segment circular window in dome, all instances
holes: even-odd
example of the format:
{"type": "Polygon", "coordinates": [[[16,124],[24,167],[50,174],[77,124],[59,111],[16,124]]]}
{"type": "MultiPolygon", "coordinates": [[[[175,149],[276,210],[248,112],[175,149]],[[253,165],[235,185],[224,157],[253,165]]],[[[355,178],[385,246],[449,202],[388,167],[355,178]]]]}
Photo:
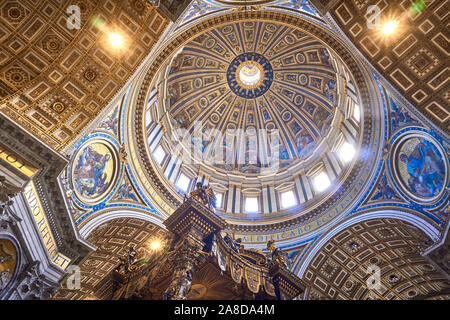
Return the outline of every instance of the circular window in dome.
{"type": "Polygon", "coordinates": [[[237,95],[243,98],[256,98],[266,93],[273,81],[273,70],[269,60],[260,54],[256,53],[244,53],[235,57],[228,67],[227,74],[227,80],[229,88],[237,95]]]}
{"type": "Polygon", "coordinates": [[[261,77],[261,66],[258,64],[254,62],[249,62],[244,65],[240,68],[239,75],[239,80],[246,86],[250,86],[250,87],[255,85],[260,81],[261,77]]]}
{"type": "MultiPolygon", "coordinates": [[[[253,21],[252,25],[244,21],[234,21],[226,25],[218,24],[215,30],[205,29],[203,33],[195,33],[173,59],[179,67],[168,73],[163,64],[153,78],[161,80],[161,95],[153,105],[149,105],[146,113],[147,141],[144,145],[149,155],[149,170],[155,170],[161,182],[177,200],[180,194],[175,182],[181,171],[189,173],[191,177],[208,177],[208,182],[227,197],[234,182],[239,182],[241,192],[234,195],[236,200],[245,205],[245,196],[258,197],[258,213],[248,218],[244,205],[231,212],[224,205],[216,210],[222,217],[251,225],[261,222],[280,222],[318,215],[316,208],[329,208],[334,205],[336,191],[351,186],[361,167],[355,165],[368,130],[362,132],[368,112],[363,112],[359,125],[351,138],[341,130],[342,115],[346,115],[346,104],[333,103],[328,95],[348,97],[363,108],[360,98],[364,83],[355,81],[354,74],[359,75],[358,70],[350,72],[344,60],[313,35],[304,35],[301,42],[296,41],[291,45],[277,47],[278,41],[267,41],[264,35],[275,30],[278,39],[298,39],[298,29],[273,21],[253,21]],[[349,138],[356,154],[346,164],[338,158],[339,154],[326,146],[336,144],[337,138],[341,144],[349,138]],[[162,166],[154,162],[149,145],[151,141],[162,144],[173,157],[162,166]],[[313,179],[321,168],[326,174],[327,192],[317,192],[313,179]],[[295,194],[295,205],[278,205],[284,191],[295,194]],[[354,83],[355,95],[351,97],[344,91],[343,80],[354,83]],[[337,77],[335,66],[347,71],[344,77],[337,77]],[[162,131],[164,137],[158,142],[153,138],[162,131]],[[319,92],[315,86],[318,82],[324,90],[319,92]],[[160,121],[159,113],[170,115],[160,121]],[[201,66],[191,62],[201,60],[205,59],[201,66]],[[243,34],[246,41],[233,41],[239,39],[243,34]],[[268,209],[269,197],[273,208],[268,209]],[[334,60],[320,58],[332,56],[334,60]],[[309,82],[310,77],[318,80],[309,82]],[[201,87],[195,86],[201,80],[201,87]]],[[[147,87],[147,94],[154,89],[147,87]]],[[[167,65],[172,62],[168,56],[167,65]]]]}

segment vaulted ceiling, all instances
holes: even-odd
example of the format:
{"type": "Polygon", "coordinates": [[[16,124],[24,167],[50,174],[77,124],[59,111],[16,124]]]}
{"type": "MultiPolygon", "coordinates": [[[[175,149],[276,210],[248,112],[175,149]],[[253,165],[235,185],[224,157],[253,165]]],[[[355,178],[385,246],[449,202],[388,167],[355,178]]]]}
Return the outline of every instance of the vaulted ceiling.
{"type": "Polygon", "coordinates": [[[432,297],[450,288],[450,282],[436,267],[420,254],[427,240],[427,236],[411,225],[398,220],[384,219],[374,219],[355,224],[347,228],[336,235],[324,245],[314,257],[306,270],[302,279],[311,287],[307,295],[308,299],[387,299],[404,300],[419,297],[432,297]],[[375,280],[378,273],[374,272],[379,267],[379,289],[372,288],[367,284],[375,280]]]}
{"type": "Polygon", "coordinates": [[[58,150],[63,148],[102,110],[133,74],[159,38],[169,21],[160,11],[152,6],[149,1],[139,0],[84,0],[70,1],[66,0],[52,1],[2,1],[0,5],[0,110],[50,146],[58,150]],[[72,12],[68,9],[70,5],[78,5],[81,13],[81,24],[79,29],[68,28],[68,21],[74,22],[72,12]],[[122,36],[124,43],[123,49],[113,49],[107,40],[110,32],[117,32],[122,36]]]}
{"type": "Polygon", "coordinates": [[[124,256],[130,246],[134,246],[137,253],[137,259],[157,259],[158,255],[164,252],[164,247],[167,243],[167,232],[159,227],[143,220],[128,218],[120,218],[109,221],[96,229],[88,236],[87,241],[93,244],[97,247],[96,251],[90,253],[79,266],[81,271],[81,288],[78,290],[69,290],[63,281],[62,287],[55,295],[53,299],[71,300],[94,299],[98,299],[95,295],[100,288],[103,279],[106,279],[119,264],[119,257],[124,256]],[[163,250],[155,251],[151,249],[151,243],[157,240],[160,242],[163,250]]]}
{"type": "Polygon", "coordinates": [[[444,131],[450,133],[450,92],[449,88],[450,70],[449,64],[450,44],[449,38],[450,6],[450,1],[414,1],[418,3],[425,3],[425,8],[412,5],[413,1],[406,0],[400,1],[387,1],[377,2],[380,10],[380,24],[396,19],[399,23],[396,33],[384,38],[379,28],[369,28],[368,24],[373,22],[374,12],[367,13],[369,5],[373,2],[360,0],[318,1],[313,1],[318,7],[328,9],[332,17],[350,40],[376,69],[413,105],[444,131]]]}
{"type": "MultiPolygon", "coordinates": [[[[222,135],[211,134],[209,141],[192,141],[210,155],[227,130],[280,130],[281,167],[286,166],[297,160],[306,159],[313,152],[328,133],[335,113],[338,93],[336,75],[328,49],[317,39],[292,28],[280,24],[257,22],[241,22],[227,25],[201,35],[186,45],[173,61],[168,79],[168,91],[170,98],[169,111],[179,126],[193,132],[197,124],[201,124],[204,131],[214,129],[222,135]],[[252,66],[255,65],[252,71],[261,72],[259,83],[248,86],[241,82],[240,78],[243,74],[243,65],[252,66]]],[[[247,155],[246,159],[239,159],[239,147],[230,143],[226,147],[231,149],[236,163],[219,165],[224,169],[260,173],[250,165],[251,157],[247,155]]],[[[270,163],[269,155],[258,157],[258,165],[270,163]]],[[[257,147],[268,142],[258,139],[257,146],[248,145],[257,154],[257,147]]]]}

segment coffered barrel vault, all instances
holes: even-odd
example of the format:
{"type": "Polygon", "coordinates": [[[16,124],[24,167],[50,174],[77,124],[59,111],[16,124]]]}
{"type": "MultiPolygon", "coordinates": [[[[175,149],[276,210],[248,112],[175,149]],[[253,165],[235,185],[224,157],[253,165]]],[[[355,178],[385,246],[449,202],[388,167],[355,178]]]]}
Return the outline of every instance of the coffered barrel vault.
{"type": "Polygon", "coordinates": [[[370,27],[375,21],[377,12],[369,8],[371,2],[354,0],[352,1],[329,1],[325,8],[319,1],[310,1],[325,11],[342,32],[358,49],[375,69],[384,77],[413,105],[424,114],[433,122],[448,134],[450,130],[450,121],[448,81],[450,74],[448,59],[449,49],[448,24],[450,20],[448,1],[415,1],[416,6],[410,1],[386,1],[378,5],[380,26],[389,21],[395,21],[399,23],[396,32],[391,36],[387,37],[376,27],[370,27]]]}
{"type": "Polygon", "coordinates": [[[2,1],[0,7],[0,102],[0,111],[15,121],[53,148],[61,150],[92,121],[126,83],[147,55],[168,24],[168,19],[147,1],[140,0],[120,1],[83,1],[2,1]],[[114,49],[105,38],[108,34],[117,30],[124,39],[124,48],[114,49]],[[73,19],[69,6],[76,5],[80,8],[80,29],[74,28],[67,22],[73,19]]]}

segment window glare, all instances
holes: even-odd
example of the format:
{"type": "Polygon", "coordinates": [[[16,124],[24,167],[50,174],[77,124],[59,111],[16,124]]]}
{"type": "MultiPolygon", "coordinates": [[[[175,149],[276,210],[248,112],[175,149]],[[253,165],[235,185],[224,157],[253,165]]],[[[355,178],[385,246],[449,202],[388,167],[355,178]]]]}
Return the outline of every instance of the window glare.
{"type": "Polygon", "coordinates": [[[166,154],[162,147],[160,145],[154,150],[153,154],[154,158],[160,166],[163,160],[166,155],[166,154]]]}
{"type": "Polygon", "coordinates": [[[354,146],[347,142],[345,142],[340,148],[339,153],[342,160],[346,163],[350,161],[354,158],[355,153],[355,149],[354,146]]]}
{"type": "Polygon", "coordinates": [[[293,206],[296,205],[296,200],[293,191],[289,191],[281,193],[281,204],[283,208],[288,208],[293,206]]]}
{"type": "Polygon", "coordinates": [[[319,192],[323,191],[329,187],[331,183],[329,179],[329,178],[325,172],[321,172],[321,173],[317,175],[314,179],[314,185],[317,191],[319,192]]]}
{"type": "Polygon", "coordinates": [[[355,104],[354,107],[353,117],[359,122],[360,120],[360,109],[359,105],[355,104]]]}
{"type": "Polygon", "coordinates": [[[258,198],[254,197],[247,197],[245,201],[245,211],[251,213],[258,212],[258,198]]]}
{"type": "Polygon", "coordinates": [[[188,190],[189,184],[190,184],[190,180],[186,175],[182,174],[181,174],[178,179],[176,185],[178,188],[185,192],[189,191],[188,190]]]}
{"type": "Polygon", "coordinates": [[[218,208],[222,207],[223,194],[221,193],[217,193],[215,194],[216,198],[215,207],[218,208]]]}

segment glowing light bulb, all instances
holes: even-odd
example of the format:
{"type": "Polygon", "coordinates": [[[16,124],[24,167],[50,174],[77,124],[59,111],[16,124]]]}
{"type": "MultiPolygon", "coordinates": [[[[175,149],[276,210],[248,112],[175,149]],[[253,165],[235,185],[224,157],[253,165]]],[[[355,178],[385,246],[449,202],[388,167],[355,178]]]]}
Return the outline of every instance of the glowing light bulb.
{"type": "Polygon", "coordinates": [[[122,46],[123,42],[122,38],[119,34],[113,33],[112,32],[109,36],[109,38],[111,45],[115,47],[119,47],[122,46]]]}
{"type": "Polygon", "coordinates": [[[393,33],[396,29],[397,27],[399,22],[394,20],[393,21],[389,21],[384,24],[383,28],[383,32],[385,35],[389,35],[393,33]]]}
{"type": "Polygon", "coordinates": [[[160,246],[160,242],[155,240],[155,242],[154,240],[151,244],[151,248],[154,250],[158,249],[160,246]]]}

